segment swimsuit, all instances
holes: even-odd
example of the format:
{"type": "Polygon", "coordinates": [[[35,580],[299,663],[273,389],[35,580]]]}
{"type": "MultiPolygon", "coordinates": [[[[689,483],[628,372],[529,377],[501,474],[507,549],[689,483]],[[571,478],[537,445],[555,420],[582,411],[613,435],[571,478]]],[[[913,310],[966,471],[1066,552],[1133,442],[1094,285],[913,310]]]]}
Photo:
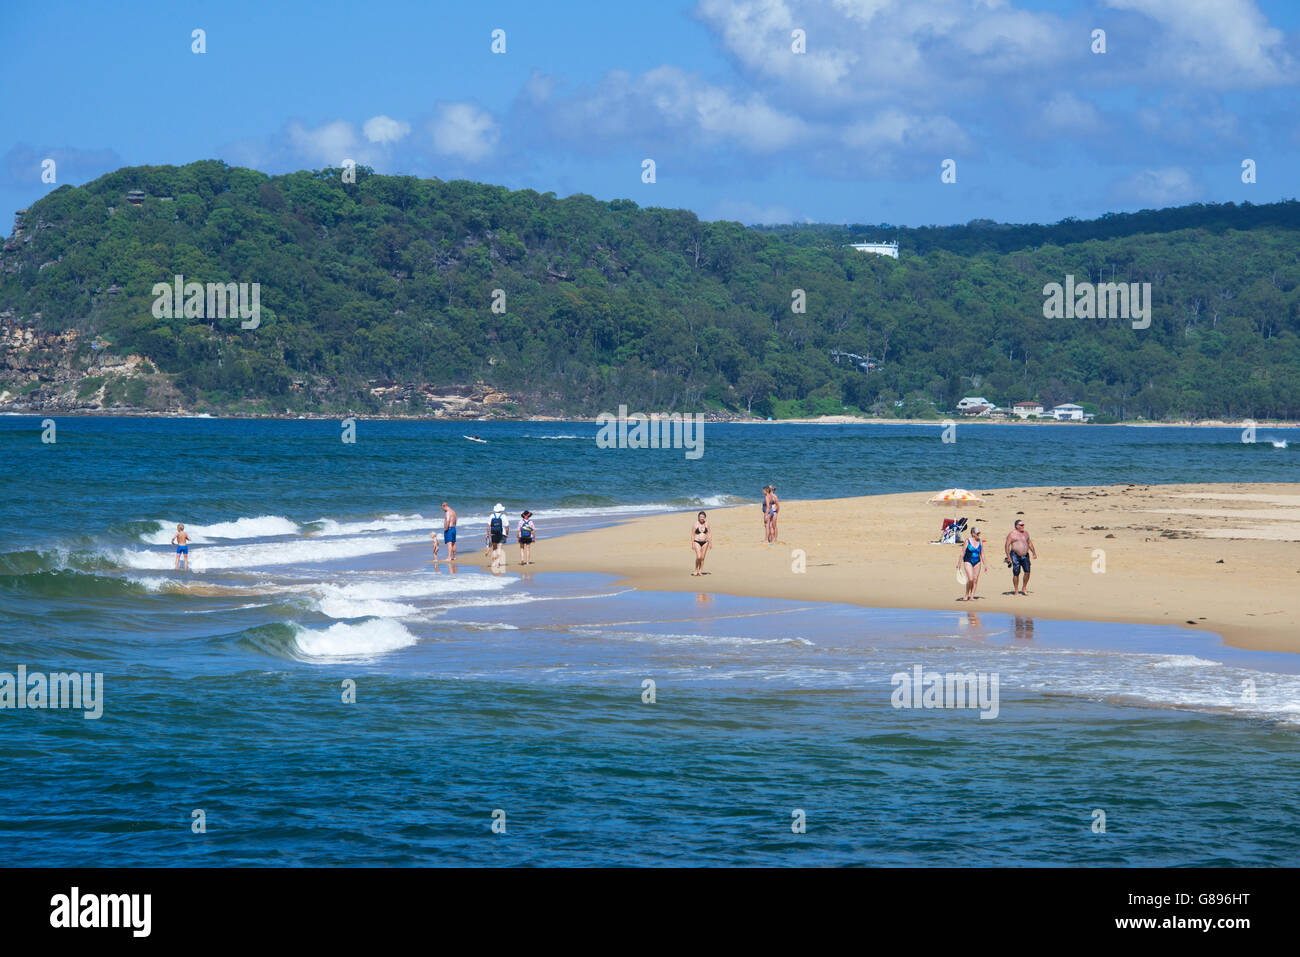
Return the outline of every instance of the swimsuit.
{"type": "Polygon", "coordinates": [[[188,555],[188,545],[178,545],[175,552],[179,555],[188,555]]]}
{"type": "Polygon", "coordinates": [[[966,544],[966,550],[964,556],[965,561],[973,566],[977,565],[981,562],[982,541],[977,543],[972,540],[968,540],[966,544]]]}
{"type": "Polygon", "coordinates": [[[1010,555],[1012,566],[1013,575],[1019,573],[1022,569],[1027,575],[1030,570],[1030,558],[1028,554],[1023,555],[1013,552],[1010,555]]]}
{"type": "Polygon", "coordinates": [[[444,534],[444,541],[449,544],[453,544],[456,543],[456,526],[453,525],[445,529],[444,534]]]}
{"type": "MultiPolygon", "coordinates": [[[[697,536],[702,533],[707,536],[707,530],[701,526],[697,525],[694,530],[694,534],[697,536]]],[[[708,543],[707,537],[703,539],[696,537],[695,540],[696,544],[703,545],[708,543]]]]}

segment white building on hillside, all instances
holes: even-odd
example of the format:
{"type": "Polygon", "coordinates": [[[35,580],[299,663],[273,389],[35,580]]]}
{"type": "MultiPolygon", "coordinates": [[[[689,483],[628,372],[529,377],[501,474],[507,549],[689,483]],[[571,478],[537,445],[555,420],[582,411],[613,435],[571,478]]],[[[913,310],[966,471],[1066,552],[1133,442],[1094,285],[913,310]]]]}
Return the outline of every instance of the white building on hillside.
{"type": "Polygon", "coordinates": [[[1041,403],[1029,401],[1015,403],[1012,411],[1018,418],[1038,417],[1043,415],[1044,409],[1041,403]]]}
{"type": "Polygon", "coordinates": [[[849,247],[861,252],[867,252],[899,259],[899,246],[897,241],[892,242],[869,242],[849,244],[849,247]]]}
{"type": "Polygon", "coordinates": [[[1084,411],[1082,407],[1075,404],[1067,403],[1056,406],[1051,410],[1051,414],[1055,419],[1063,421],[1067,420],[1080,421],[1084,420],[1084,411]]]}
{"type": "Polygon", "coordinates": [[[982,397],[965,397],[957,403],[957,410],[967,414],[981,414],[990,411],[994,408],[994,404],[988,400],[982,397]]]}

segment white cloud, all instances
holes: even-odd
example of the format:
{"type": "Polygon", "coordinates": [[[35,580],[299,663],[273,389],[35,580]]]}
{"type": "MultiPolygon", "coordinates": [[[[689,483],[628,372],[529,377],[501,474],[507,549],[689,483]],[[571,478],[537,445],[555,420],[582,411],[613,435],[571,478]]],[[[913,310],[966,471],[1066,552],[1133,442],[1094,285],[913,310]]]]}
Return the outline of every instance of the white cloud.
{"type": "Polygon", "coordinates": [[[765,155],[808,143],[815,131],[801,118],[774,108],[758,93],[739,95],[674,66],[664,65],[637,75],[617,70],[606,73],[594,87],[580,89],[567,97],[547,103],[544,111],[535,111],[529,119],[542,121],[552,132],[585,147],[606,148],[634,143],[638,148],[671,148],[674,152],[731,147],[765,155]]]}
{"type": "Polygon", "coordinates": [[[346,158],[354,158],[359,144],[354,126],[343,120],[336,120],[311,129],[295,120],[288,123],[285,129],[285,137],[288,148],[293,156],[314,165],[325,167],[338,167],[346,158]]]}
{"type": "Polygon", "coordinates": [[[900,151],[942,151],[946,153],[968,151],[971,145],[969,137],[955,122],[945,116],[925,116],[910,114],[895,108],[887,108],[869,119],[857,121],[845,127],[840,136],[845,148],[870,154],[900,151]]]}
{"type": "Polygon", "coordinates": [[[1051,130],[1082,136],[1094,135],[1102,130],[1104,126],[1101,115],[1093,104],[1069,92],[1057,92],[1042,107],[1039,121],[1041,126],[1051,130]]]}
{"type": "Polygon", "coordinates": [[[811,222],[805,217],[799,216],[786,206],[778,204],[766,205],[745,199],[725,199],[717,202],[709,214],[702,218],[709,220],[722,220],[739,222],[746,225],[759,224],[783,224],[797,222],[811,222]]]}
{"type": "Polygon", "coordinates": [[[1165,167],[1156,169],[1144,169],[1115,182],[1111,188],[1111,200],[1123,204],[1134,204],[1149,207],[1161,207],[1177,205],[1195,200],[1203,195],[1203,190],[1186,170],[1180,167],[1165,167]]]}
{"type": "Polygon", "coordinates": [[[1003,77],[1062,65],[1087,50],[1072,50],[1063,21],[1053,15],[1014,9],[1000,0],[974,4],[966,0],[928,0],[924,3],[887,0],[822,0],[800,5],[797,10],[782,0],[701,0],[695,15],[715,31],[724,49],[751,75],[773,81],[797,95],[815,97],[809,105],[885,100],[907,93],[913,106],[967,95],[1003,77]],[[796,27],[806,32],[806,53],[793,53],[791,33],[796,27]]]}
{"type": "Polygon", "coordinates": [[[445,103],[439,105],[429,127],[434,149],[438,153],[472,162],[480,161],[495,151],[500,135],[500,127],[490,114],[474,105],[467,103],[445,103]]]}
{"type": "Polygon", "coordinates": [[[385,115],[377,115],[366,121],[363,125],[363,131],[367,139],[373,143],[392,143],[402,139],[410,133],[411,127],[409,123],[393,119],[385,115]]]}
{"type": "Polygon", "coordinates": [[[1254,0],[1107,0],[1109,7],[1141,14],[1160,25],[1161,29],[1156,42],[1146,44],[1153,57],[1147,64],[1153,74],[1163,77],[1177,77],[1216,89],[1235,89],[1296,83],[1298,74],[1296,61],[1286,49],[1283,32],[1272,27],[1254,0]]]}

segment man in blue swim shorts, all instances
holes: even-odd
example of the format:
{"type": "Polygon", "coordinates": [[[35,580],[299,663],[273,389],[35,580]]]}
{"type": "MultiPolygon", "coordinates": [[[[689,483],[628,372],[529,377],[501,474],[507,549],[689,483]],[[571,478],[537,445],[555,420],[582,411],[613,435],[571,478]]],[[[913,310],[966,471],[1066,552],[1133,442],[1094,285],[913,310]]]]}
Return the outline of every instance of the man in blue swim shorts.
{"type": "Polygon", "coordinates": [[[1036,551],[1022,520],[1017,519],[1012,530],[1006,538],[1004,545],[1006,564],[1011,568],[1013,576],[1013,587],[1012,594],[1027,595],[1027,588],[1031,567],[1030,556],[1037,558],[1036,551]],[[1018,579],[1022,571],[1024,575],[1023,582],[1018,579]]]}
{"type": "Polygon", "coordinates": [[[179,569],[183,558],[185,566],[185,570],[188,571],[188,546],[189,536],[184,529],[183,523],[178,523],[176,534],[172,538],[171,543],[176,546],[175,568],[179,569]]]}
{"type": "Polygon", "coordinates": [[[456,552],[457,532],[457,513],[449,507],[448,503],[444,502],[440,504],[444,514],[444,525],[443,540],[449,547],[449,557],[451,561],[455,561],[457,556],[456,552]]]}

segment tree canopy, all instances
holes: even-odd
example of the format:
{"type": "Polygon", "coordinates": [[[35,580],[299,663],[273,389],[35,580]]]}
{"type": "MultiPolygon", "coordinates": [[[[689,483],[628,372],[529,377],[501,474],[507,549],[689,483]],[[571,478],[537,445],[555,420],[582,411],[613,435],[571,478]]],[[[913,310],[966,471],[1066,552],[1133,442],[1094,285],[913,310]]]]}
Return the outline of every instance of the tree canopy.
{"type": "Polygon", "coordinates": [[[480,380],[522,398],[521,412],[588,414],[614,408],[778,414],[860,410],[896,415],[950,410],[962,395],[982,395],[1000,404],[1075,401],[1110,418],[1299,417],[1300,413],[1300,203],[1199,205],[1045,225],[974,224],[918,228],[829,226],[750,228],[731,222],[702,222],[691,212],[458,181],[379,175],[368,169],[301,171],[278,177],[206,160],[187,165],[123,168],[80,187],[62,186],[32,205],[0,257],[0,310],[50,330],[74,328],[147,356],[190,400],[233,411],[254,398],[297,410],[368,407],[375,380],[452,386],[480,380]],[[1046,319],[1043,287],[1069,274],[1077,281],[1151,283],[1151,325],[1142,330],[1121,319],[1046,319]],[[239,318],[156,318],[152,288],[178,275],[202,283],[260,283],[261,325],[243,330],[239,318]],[[899,260],[844,248],[852,240],[899,240],[899,260]],[[124,198],[131,189],[147,194],[138,205],[124,198]]]}

